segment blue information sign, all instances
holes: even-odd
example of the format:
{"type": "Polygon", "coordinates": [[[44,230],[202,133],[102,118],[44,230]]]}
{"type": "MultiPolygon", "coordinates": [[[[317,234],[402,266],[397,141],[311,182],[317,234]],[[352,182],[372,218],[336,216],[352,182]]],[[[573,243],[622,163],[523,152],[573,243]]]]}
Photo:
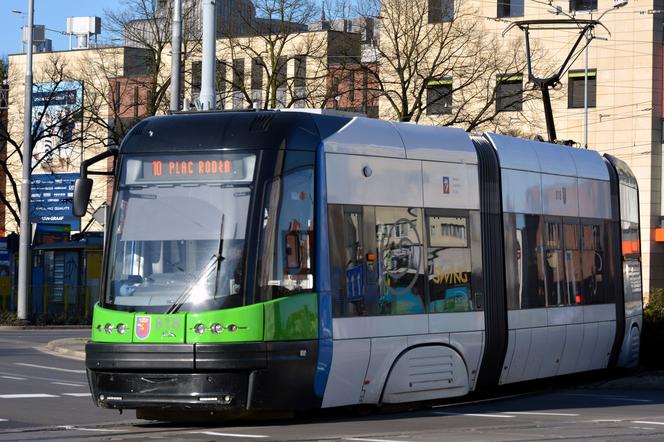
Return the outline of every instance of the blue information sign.
{"type": "Polygon", "coordinates": [[[73,203],[73,192],[76,179],[81,175],[77,173],[59,173],[57,174],[33,174],[31,184],[31,222],[45,224],[66,224],[71,226],[71,230],[76,231],[80,230],[81,223],[80,218],[74,216],[72,211],[73,203]]]}
{"type": "Polygon", "coordinates": [[[348,301],[357,301],[364,298],[363,272],[364,273],[362,264],[354,267],[349,268],[346,272],[347,296],[348,301]]]}

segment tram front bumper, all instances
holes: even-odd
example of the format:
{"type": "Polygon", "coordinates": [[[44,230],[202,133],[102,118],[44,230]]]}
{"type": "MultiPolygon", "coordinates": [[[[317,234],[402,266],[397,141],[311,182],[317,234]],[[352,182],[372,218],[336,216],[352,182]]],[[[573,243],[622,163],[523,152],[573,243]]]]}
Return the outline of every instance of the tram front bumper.
{"type": "Polygon", "coordinates": [[[313,380],[315,373],[317,350],[317,340],[274,343],[198,344],[125,344],[90,343],[86,344],[86,364],[89,382],[94,402],[102,408],[126,409],[143,408],[210,410],[282,409],[291,408],[312,408],[320,405],[320,399],[313,396],[313,380]]]}

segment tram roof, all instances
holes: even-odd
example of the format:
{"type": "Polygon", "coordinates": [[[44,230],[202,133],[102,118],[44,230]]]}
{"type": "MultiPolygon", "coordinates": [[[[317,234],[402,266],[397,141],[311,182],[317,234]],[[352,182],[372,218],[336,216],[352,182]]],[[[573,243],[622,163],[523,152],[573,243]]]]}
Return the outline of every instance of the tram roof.
{"type": "Polygon", "coordinates": [[[317,114],[308,112],[253,111],[237,112],[218,111],[216,112],[196,112],[150,117],[138,123],[126,136],[120,148],[121,153],[136,153],[206,150],[268,149],[315,150],[324,138],[337,131],[352,119],[346,116],[317,114]]]}

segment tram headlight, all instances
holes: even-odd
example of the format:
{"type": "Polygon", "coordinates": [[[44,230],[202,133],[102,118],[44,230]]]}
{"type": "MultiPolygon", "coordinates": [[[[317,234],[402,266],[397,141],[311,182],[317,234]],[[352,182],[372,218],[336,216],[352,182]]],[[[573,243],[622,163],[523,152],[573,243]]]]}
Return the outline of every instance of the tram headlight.
{"type": "Polygon", "coordinates": [[[113,326],[111,323],[107,323],[104,328],[104,330],[107,334],[111,334],[113,330],[114,327],[113,326]]]}
{"type": "Polygon", "coordinates": [[[237,331],[238,327],[238,326],[234,324],[229,324],[227,328],[230,332],[234,332],[237,331]]]}
{"type": "Polygon", "coordinates": [[[125,334],[127,330],[127,325],[123,323],[121,323],[117,325],[116,329],[119,334],[125,334]]]}
{"type": "Polygon", "coordinates": [[[203,334],[204,333],[206,328],[204,324],[200,323],[199,323],[195,325],[194,328],[195,333],[199,334],[203,334]]]}
{"type": "Polygon", "coordinates": [[[212,333],[217,334],[221,333],[222,332],[224,328],[221,324],[217,323],[215,323],[211,325],[210,329],[212,333]]]}

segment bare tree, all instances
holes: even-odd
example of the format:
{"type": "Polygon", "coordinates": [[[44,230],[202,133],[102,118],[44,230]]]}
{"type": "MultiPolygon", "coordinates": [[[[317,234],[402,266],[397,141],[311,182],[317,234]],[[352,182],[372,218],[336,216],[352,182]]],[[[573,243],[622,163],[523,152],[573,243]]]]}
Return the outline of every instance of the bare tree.
{"type": "MultiPolygon", "coordinates": [[[[140,105],[144,108],[144,116],[168,112],[170,80],[171,32],[173,14],[172,1],[158,0],[122,0],[120,8],[106,11],[105,23],[112,34],[124,40],[125,46],[143,49],[135,66],[136,72],[125,72],[125,77],[132,77],[132,84],[147,92],[140,105]]],[[[186,61],[191,54],[199,49],[201,36],[200,31],[199,0],[183,1],[183,33],[182,44],[183,66],[187,66],[186,61]]],[[[111,75],[117,69],[111,67],[111,75]]],[[[104,64],[98,67],[104,70],[104,64]]]]}
{"type": "Polygon", "coordinates": [[[382,116],[403,121],[418,121],[424,117],[437,124],[462,126],[468,131],[487,126],[498,126],[508,124],[510,111],[520,112],[523,103],[536,97],[531,91],[506,86],[521,81],[526,62],[520,42],[504,40],[484,28],[484,19],[470,6],[463,2],[442,0],[415,0],[406,2],[402,0],[363,0],[359,5],[360,14],[368,17],[373,16],[379,19],[379,42],[373,46],[377,63],[377,83],[386,109],[381,112],[382,116]]]}
{"type": "MultiPolygon", "coordinates": [[[[257,0],[252,3],[246,2],[223,2],[224,7],[236,9],[227,11],[218,19],[217,70],[217,91],[220,105],[236,108],[247,107],[267,108],[286,107],[323,107],[329,97],[330,67],[359,56],[359,44],[358,35],[345,32],[329,31],[329,27],[321,21],[316,22],[322,11],[313,0],[257,0]]],[[[192,98],[196,98],[200,82],[200,62],[193,62],[192,98]]]]}

